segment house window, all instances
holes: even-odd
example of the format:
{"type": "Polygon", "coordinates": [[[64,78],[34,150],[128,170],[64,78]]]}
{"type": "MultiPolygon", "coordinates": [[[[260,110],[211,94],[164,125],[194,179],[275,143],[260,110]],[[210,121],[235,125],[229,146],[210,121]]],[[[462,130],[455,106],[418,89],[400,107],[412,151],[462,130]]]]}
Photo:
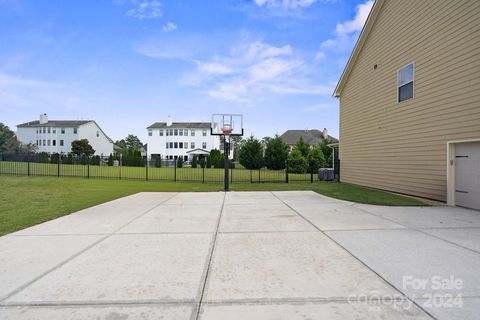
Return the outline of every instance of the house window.
{"type": "Polygon", "coordinates": [[[178,129],[174,129],[174,136],[178,136],[178,129]]]}
{"type": "Polygon", "coordinates": [[[96,132],[96,137],[99,137],[99,131],[96,132]]]}
{"type": "Polygon", "coordinates": [[[51,133],[51,128],[49,126],[47,129],[47,133],[51,133]]]}
{"type": "Polygon", "coordinates": [[[64,146],[64,140],[60,140],[60,146],[64,146]]]}
{"type": "Polygon", "coordinates": [[[169,131],[167,128],[165,131],[165,135],[168,136],[169,136],[169,131]]]}
{"type": "Polygon", "coordinates": [[[179,136],[183,136],[183,129],[179,129],[179,136]]]}
{"type": "Polygon", "coordinates": [[[77,134],[78,131],[77,128],[73,128],[73,133],[76,134],[77,134]]]}
{"type": "Polygon", "coordinates": [[[50,146],[51,144],[51,140],[47,140],[47,146],[50,146]]]}
{"type": "Polygon", "coordinates": [[[202,143],[202,147],[205,151],[207,147],[207,143],[205,142],[202,143]]]}
{"type": "Polygon", "coordinates": [[[169,143],[167,141],[166,145],[166,149],[170,148],[169,147],[169,143]]]}
{"type": "Polygon", "coordinates": [[[36,144],[38,147],[39,143],[39,140],[36,140],[36,144]]]}
{"type": "Polygon", "coordinates": [[[55,146],[56,146],[56,140],[52,140],[52,145],[55,146]]]}
{"type": "Polygon", "coordinates": [[[53,128],[52,130],[53,134],[56,134],[56,128],[53,128]]]}
{"type": "Polygon", "coordinates": [[[203,136],[206,136],[207,135],[207,131],[205,128],[202,133],[203,136]]]}
{"type": "Polygon", "coordinates": [[[149,130],[148,132],[148,136],[152,136],[152,130],[149,130]]]}
{"type": "Polygon", "coordinates": [[[43,130],[44,135],[46,132],[46,128],[45,127],[42,128],[43,130]]]}
{"type": "Polygon", "coordinates": [[[172,136],[173,136],[173,129],[169,129],[169,133],[170,131],[169,135],[172,136]]]}
{"type": "Polygon", "coordinates": [[[65,128],[61,128],[61,134],[65,134],[65,128]]]}
{"type": "Polygon", "coordinates": [[[195,136],[195,130],[191,130],[191,136],[195,136]]]}
{"type": "Polygon", "coordinates": [[[398,71],[397,77],[398,103],[414,98],[414,65],[413,63],[404,67],[398,71]]]}
{"type": "Polygon", "coordinates": [[[159,130],[159,136],[163,136],[163,130],[159,130]]]}
{"type": "Polygon", "coordinates": [[[191,149],[195,149],[195,142],[191,142],[191,149]]]}
{"type": "Polygon", "coordinates": [[[183,149],[183,142],[179,142],[179,148],[182,149],[183,149]]]}
{"type": "Polygon", "coordinates": [[[188,142],[184,142],[184,149],[188,149],[188,142]]]}
{"type": "Polygon", "coordinates": [[[172,149],[173,147],[173,142],[170,142],[169,144],[169,148],[172,149]]]}
{"type": "Polygon", "coordinates": [[[46,146],[46,140],[44,138],[43,142],[43,146],[46,146]]]}
{"type": "Polygon", "coordinates": [[[178,147],[178,142],[174,142],[174,148],[177,149],[178,147]]]}
{"type": "Polygon", "coordinates": [[[184,136],[188,136],[188,130],[186,129],[184,129],[184,136]]]}

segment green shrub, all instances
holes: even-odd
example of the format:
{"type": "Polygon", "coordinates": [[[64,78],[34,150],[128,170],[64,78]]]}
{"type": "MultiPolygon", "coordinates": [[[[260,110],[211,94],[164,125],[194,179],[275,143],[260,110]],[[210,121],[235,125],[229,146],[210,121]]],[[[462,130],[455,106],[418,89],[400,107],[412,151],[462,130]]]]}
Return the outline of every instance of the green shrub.
{"type": "Polygon", "coordinates": [[[303,156],[300,151],[296,148],[294,148],[288,157],[288,169],[289,173],[306,173],[308,165],[307,161],[303,156]]]}

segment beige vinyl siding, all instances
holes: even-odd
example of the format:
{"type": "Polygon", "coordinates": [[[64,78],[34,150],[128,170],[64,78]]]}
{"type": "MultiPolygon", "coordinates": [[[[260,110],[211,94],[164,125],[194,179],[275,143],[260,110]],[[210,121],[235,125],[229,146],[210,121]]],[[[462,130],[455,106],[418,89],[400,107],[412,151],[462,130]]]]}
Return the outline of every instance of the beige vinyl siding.
{"type": "Polygon", "coordinates": [[[385,0],[380,11],[346,82],[340,97],[340,152],[342,181],[445,201],[446,191],[447,141],[480,138],[480,1],[462,0],[455,1],[445,0],[424,1],[412,0],[385,0]],[[397,71],[410,63],[415,63],[414,80],[414,98],[397,104],[397,71]],[[377,63],[377,69],[372,68],[377,63]]]}

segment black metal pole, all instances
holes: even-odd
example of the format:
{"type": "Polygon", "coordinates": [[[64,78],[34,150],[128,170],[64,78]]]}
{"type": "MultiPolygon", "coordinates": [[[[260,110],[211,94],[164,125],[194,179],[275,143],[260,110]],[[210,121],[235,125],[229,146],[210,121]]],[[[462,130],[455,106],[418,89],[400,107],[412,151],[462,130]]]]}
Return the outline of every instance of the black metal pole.
{"type": "Polygon", "coordinates": [[[227,192],[229,191],[229,165],[228,150],[229,146],[228,145],[227,138],[224,134],[224,191],[227,192]]]}

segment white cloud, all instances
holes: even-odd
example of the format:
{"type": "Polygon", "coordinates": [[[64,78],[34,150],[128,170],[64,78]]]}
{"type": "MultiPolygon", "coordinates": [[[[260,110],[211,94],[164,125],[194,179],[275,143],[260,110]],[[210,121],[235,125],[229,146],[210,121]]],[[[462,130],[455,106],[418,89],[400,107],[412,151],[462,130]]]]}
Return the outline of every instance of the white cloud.
{"type": "Polygon", "coordinates": [[[254,41],[244,41],[230,49],[230,53],[223,56],[216,56],[210,61],[197,62],[197,68],[184,76],[182,80],[183,85],[198,87],[210,97],[245,104],[252,105],[264,99],[269,95],[330,95],[332,88],[328,86],[320,86],[314,83],[307,71],[305,63],[300,57],[296,56],[290,45],[276,46],[266,43],[261,40],[254,41]]]}
{"type": "Polygon", "coordinates": [[[320,51],[316,53],[315,58],[316,61],[323,60],[326,56],[324,52],[320,51]]]}
{"type": "Polygon", "coordinates": [[[374,4],[374,0],[369,0],[364,3],[357,6],[356,10],[356,14],[353,20],[351,20],[341,23],[337,24],[335,31],[335,37],[331,39],[326,40],[321,44],[321,48],[325,49],[329,49],[338,52],[349,51],[355,42],[358,37],[359,33],[362,29],[374,4]]]}
{"type": "Polygon", "coordinates": [[[172,22],[169,22],[165,24],[162,28],[163,31],[166,32],[170,32],[176,30],[178,29],[176,28],[178,28],[176,24],[172,22]]]}
{"type": "Polygon", "coordinates": [[[162,16],[161,3],[156,0],[148,1],[132,1],[136,6],[136,7],[127,11],[125,15],[140,19],[150,19],[159,18],[162,16]]]}
{"type": "Polygon", "coordinates": [[[315,3],[318,0],[254,0],[254,1],[258,6],[263,7],[281,7],[285,9],[292,9],[303,8],[308,7],[315,3]]]}
{"type": "Polygon", "coordinates": [[[303,112],[315,112],[321,110],[334,108],[334,106],[330,104],[319,104],[317,105],[309,106],[302,109],[303,112]]]}
{"type": "Polygon", "coordinates": [[[52,83],[39,80],[21,77],[7,74],[3,73],[0,73],[0,88],[13,87],[15,86],[20,87],[33,87],[35,88],[52,86],[55,85],[52,83]]]}

